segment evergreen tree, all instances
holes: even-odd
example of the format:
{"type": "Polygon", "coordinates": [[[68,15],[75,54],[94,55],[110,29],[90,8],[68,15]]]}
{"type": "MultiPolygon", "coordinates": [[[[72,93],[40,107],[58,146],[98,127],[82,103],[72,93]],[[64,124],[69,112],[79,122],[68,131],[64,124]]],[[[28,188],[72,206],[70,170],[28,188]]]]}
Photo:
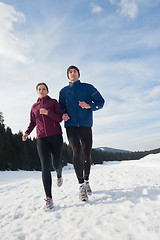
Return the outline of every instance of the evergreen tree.
{"type": "Polygon", "coordinates": [[[4,150],[5,146],[5,128],[4,123],[3,125],[4,120],[2,112],[0,112],[0,170],[5,170],[7,166],[5,165],[7,165],[5,159],[5,154],[4,150]]]}
{"type": "Polygon", "coordinates": [[[4,119],[3,114],[0,110],[0,125],[3,125],[4,119]]]}

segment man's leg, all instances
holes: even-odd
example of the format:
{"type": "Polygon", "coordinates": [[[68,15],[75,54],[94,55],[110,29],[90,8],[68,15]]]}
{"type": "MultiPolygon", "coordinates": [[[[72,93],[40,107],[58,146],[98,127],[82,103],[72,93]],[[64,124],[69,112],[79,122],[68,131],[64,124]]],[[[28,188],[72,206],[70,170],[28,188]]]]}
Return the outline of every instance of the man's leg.
{"type": "Polygon", "coordinates": [[[92,141],[92,129],[89,127],[81,127],[79,130],[81,141],[83,149],[84,163],[83,167],[84,173],[83,171],[85,183],[85,187],[88,195],[91,195],[92,193],[92,191],[89,184],[89,178],[91,166],[92,160],[91,162],[91,157],[92,141]]]}
{"type": "Polygon", "coordinates": [[[84,162],[83,164],[84,176],[84,180],[89,180],[90,169],[91,167],[92,162],[91,158],[92,142],[92,129],[89,127],[80,127],[79,129],[79,133],[83,149],[84,162]]]}
{"type": "Polygon", "coordinates": [[[72,148],[73,154],[73,163],[77,178],[79,183],[82,184],[84,182],[83,175],[83,164],[82,153],[82,149],[80,141],[78,127],[67,127],[66,130],[68,139],[70,144],[72,148]]]}

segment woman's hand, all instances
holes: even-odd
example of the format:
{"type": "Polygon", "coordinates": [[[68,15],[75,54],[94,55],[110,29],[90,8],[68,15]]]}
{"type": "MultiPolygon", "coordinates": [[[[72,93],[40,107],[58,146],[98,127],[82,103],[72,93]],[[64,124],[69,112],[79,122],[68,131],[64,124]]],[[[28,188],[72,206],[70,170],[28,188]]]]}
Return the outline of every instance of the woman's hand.
{"type": "Polygon", "coordinates": [[[24,134],[22,137],[22,141],[26,141],[28,137],[28,134],[24,134]]]}
{"type": "Polygon", "coordinates": [[[46,108],[41,108],[40,110],[40,114],[48,115],[46,114],[48,114],[48,110],[44,109],[46,108]]]}

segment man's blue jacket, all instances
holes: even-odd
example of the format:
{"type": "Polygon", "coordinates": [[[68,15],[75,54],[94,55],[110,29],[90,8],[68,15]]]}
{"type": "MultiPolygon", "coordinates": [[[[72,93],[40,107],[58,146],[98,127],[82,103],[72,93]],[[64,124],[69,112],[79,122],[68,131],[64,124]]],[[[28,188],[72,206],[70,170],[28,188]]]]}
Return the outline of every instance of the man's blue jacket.
{"type": "Polygon", "coordinates": [[[65,127],[69,126],[80,127],[92,127],[93,123],[93,111],[100,110],[103,106],[105,101],[99,92],[93,85],[86,83],[81,83],[80,80],[77,81],[73,83],[69,82],[69,85],[61,89],[59,97],[59,103],[61,107],[63,115],[64,113],[68,114],[70,118],[69,120],[65,122],[65,127]],[[83,108],[79,106],[79,101],[83,101],[90,105],[92,107],[89,109],[83,109],[83,108]]]}

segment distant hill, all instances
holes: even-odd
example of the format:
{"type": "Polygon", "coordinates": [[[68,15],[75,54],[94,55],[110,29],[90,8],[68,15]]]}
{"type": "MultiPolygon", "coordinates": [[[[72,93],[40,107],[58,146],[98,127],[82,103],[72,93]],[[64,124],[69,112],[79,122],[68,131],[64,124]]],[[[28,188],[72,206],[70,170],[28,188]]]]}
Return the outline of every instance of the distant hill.
{"type": "Polygon", "coordinates": [[[94,149],[104,151],[115,153],[118,152],[127,153],[131,152],[131,151],[119,149],[112,148],[106,147],[101,147],[97,148],[94,149]]]}

